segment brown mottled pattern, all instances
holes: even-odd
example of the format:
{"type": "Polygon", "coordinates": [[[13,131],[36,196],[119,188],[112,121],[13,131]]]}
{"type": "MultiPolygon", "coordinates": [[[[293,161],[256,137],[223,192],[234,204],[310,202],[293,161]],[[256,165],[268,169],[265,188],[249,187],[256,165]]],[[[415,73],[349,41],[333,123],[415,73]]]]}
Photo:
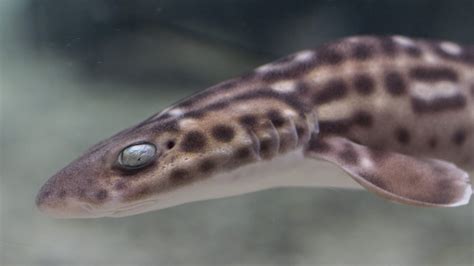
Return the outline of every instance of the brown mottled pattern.
{"type": "Polygon", "coordinates": [[[347,133],[350,129],[352,122],[350,119],[339,119],[341,120],[337,120],[323,121],[324,120],[319,121],[319,127],[322,134],[338,134],[343,135],[347,133]]]}
{"type": "Polygon", "coordinates": [[[372,93],[375,89],[375,83],[373,79],[368,74],[364,73],[355,76],[353,82],[356,91],[362,95],[368,95],[372,93]]]}
{"type": "Polygon", "coordinates": [[[360,44],[356,44],[352,50],[352,56],[357,60],[366,60],[372,57],[374,52],[374,50],[370,45],[362,43],[358,43],[360,44]]]}
{"type": "Polygon", "coordinates": [[[338,79],[334,79],[325,84],[322,89],[316,93],[313,100],[314,104],[323,104],[343,98],[347,93],[347,86],[344,81],[345,80],[338,79]]]}
{"type": "Polygon", "coordinates": [[[420,66],[416,66],[410,70],[410,75],[413,79],[425,81],[430,82],[442,81],[446,81],[457,82],[459,78],[458,74],[455,70],[448,67],[440,67],[438,66],[434,67],[420,66]]]}
{"type": "Polygon", "coordinates": [[[466,140],[467,134],[465,130],[463,129],[460,129],[456,130],[452,137],[452,142],[457,146],[461,146],[466,140]]]}
{"type": "Polygon", "coordinates": [[[302,147],[328,154],[336,152],[338,160],[348,165],[359,165],[362,152],[347,146],[336,150],[320,138],[337,136],[352,140],[368,147],[382,147],[392,151],[443,159],[474,168],[474,161],[466,161],[474,147],[473,129],[474,47],[398,36],[358,36],[329,43],[314,49],[295,53],[236,78],[218,84],[179,102],[162,112],[95,145],[80,158],[51,178],[40,191],[36,202],[45,209],[65,208],[67,201],[84,202],[91,206],[98,207],[111,202],[133,203],[198,182],[213,175],[265,159],[269,160],[288,152],[302,147]],[[142,168],[126,169],[116,161],[125,147],[145,142],[156,145],[157,153],[153,161],[142,168]],[[439,90],[438,83],[454,91],[439,90]]]}
{"type": "Polygon", "coordinates": [[[224,142],[230,142],[234,137],[235,133],[233,128],[224,124],[220,124],[215,126],[211,129],[211,133],[214,138],[219,141],[224,142]]]}
{"type": "Polygon", "coordinates": [[[191,131],[186,134],[185,135],[182,142],[181,143],[181,149],[186,152],[201,152],[205,147],[207,142],[205,134],[200,131],[194,130],[195,131],[191,131]]]}
{"type": "Polygon", "coordinates": [[[406,128],[400,127],[398,128],[397,128],[395,132],[398,142],[402,144],[403,145],[408,145],[411,139],[409,131],[406,128]]]}
{"type": "Polygon", "coordinates": [[[371,127],[373,124],[373,119],[371,114],[369,113],[371,112],[365,111],[360,110],[355,112],[353,118],[353,122],[357,125],[363,127],[371,127]]]}
{"type": "Polygon", "coordinates": [[[324,149],[319,148],[320,145],[311,144],[305,152],[310,156],[329,160],[338,165],[351,174],[357,182],[369,190],[385,198],[402,203],[424,206],[433,206],[455,204],[465,196],[465,191],[468,180],[464,172],[450,164],[434,160],[420,159],[393,152],[373,150],[372,156],[365,156],[372,151],[368,148],[339,137],[328,137],[324,143],[324,149]],[[361,163],[361,158],[370,161],[369,165],[361,163]]]}
{"type": "Polygon", "coordinates": [[[338,155],[343,162],[349,164],[357,164],[359,161],[359,156],[355,150],[352,145],[348,144],[344,146],[344,147],[339,153],[338,155]]]}
{"type": "Polygon", "coordinates": [[[398,96],[406,92],[406,85],[405,81],[403,77],[399,72],[391,70],[391,71],[387,72],[385,76],[385,85],[388,92],[394,96],[398,96]]]}

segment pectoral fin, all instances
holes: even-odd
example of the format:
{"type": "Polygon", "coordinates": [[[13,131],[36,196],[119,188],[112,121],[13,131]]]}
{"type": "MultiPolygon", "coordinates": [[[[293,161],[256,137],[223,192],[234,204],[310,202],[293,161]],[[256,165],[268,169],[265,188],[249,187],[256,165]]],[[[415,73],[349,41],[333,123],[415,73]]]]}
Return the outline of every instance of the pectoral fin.
{"type": "Polygon", "coordinates": [[[367,189],[387,199],[401,203],[422,206],[447,207],[468,204],[472,191],[468,174],[451,163],[439,160],[419,158],[388,151],[380,151],[363,146],[341,137],[321,137],[314,134],[305,150],[305,156],[329,161],[339,166],[352,176],[358,183],[367,189]]]}

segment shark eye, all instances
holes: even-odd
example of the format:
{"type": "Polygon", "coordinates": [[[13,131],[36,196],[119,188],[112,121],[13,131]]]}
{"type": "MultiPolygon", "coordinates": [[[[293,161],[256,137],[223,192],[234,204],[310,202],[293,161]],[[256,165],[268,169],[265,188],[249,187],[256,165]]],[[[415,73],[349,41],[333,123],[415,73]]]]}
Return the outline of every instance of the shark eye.
{"type": "Polygon", "coordinates": [[[122,166],[126,168],[140,168],[145,166],[152,162],[155,157],[156,153],[156,148],[154,145],[147,143],[138,144],[129,146],[124,149],[120,154],[118,159],[118,163],[122,166]]]}

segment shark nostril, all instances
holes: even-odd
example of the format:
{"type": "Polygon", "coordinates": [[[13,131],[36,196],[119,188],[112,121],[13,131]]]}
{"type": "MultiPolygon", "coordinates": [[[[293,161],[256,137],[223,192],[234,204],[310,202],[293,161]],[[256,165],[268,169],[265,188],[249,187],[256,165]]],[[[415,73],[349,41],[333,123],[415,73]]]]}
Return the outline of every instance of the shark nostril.
{"type": "Polygon", "coordinates": [[[167,149],[171,149],[174,148],[175,144],[176,144],[174,140],[169,140],[166,145],[167,147],[167,149]]]}

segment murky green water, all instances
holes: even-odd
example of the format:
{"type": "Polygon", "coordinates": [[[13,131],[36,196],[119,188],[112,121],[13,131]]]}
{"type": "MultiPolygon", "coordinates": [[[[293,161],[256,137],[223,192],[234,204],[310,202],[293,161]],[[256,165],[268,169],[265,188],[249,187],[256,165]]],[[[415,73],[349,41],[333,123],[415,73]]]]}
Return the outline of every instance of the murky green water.
{"type": "Polygon", "coordinates": [[[41,184],[51,175],[98,141],[147,117],[186,95],[251,69],[267,61],[294,51],[314,46],[339,37],[364,33],[388,34],[395,33],[417,36],[442,38],[469,43],[474,43],[474,3],[470,1],[280,1],[22,1],[6,0],[0,4],[0,142],[1,211],[0,238],[0,265],[193,265],[256,264],[305,265],[329,264],[472,265],[474,245],[473,205],[451,209],[422,209],[388,203],[366,192],[325,189],[276,189],[225,199],[193,203],[152,213],[117,219],[75,220],[56,220],[42,215],[34,207],[34,197],[41,184]]]}

